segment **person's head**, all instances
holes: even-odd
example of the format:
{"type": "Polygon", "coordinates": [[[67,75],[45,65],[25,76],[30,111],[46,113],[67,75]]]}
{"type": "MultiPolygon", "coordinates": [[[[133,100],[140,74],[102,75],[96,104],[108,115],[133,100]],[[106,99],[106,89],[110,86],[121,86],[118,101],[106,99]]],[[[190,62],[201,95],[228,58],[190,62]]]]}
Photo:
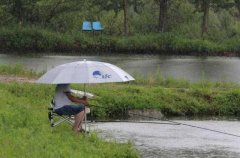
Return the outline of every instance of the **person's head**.
{"type": "Polygon", "coordinates": [[[70,89],[69,86],[69,84],[57,84],[56,89],[57,91],[57,89],[60,90],[60,89],[65,90],[65,91],[70,89]]]}

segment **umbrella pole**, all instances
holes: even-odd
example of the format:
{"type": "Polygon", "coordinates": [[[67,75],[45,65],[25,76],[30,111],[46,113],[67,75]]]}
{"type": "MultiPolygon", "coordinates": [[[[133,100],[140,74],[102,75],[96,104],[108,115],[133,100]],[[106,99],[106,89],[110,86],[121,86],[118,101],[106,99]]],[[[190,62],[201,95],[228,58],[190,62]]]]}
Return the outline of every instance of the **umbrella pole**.
{"type": "MultiPolygon", "coordinates": [[[[84,121],[85,131],[87,131],[87,120],[86,107],[84,109],[84,121]]],[[[86,84],[84,82],[84,96],[86,96],[86,84]]]]}

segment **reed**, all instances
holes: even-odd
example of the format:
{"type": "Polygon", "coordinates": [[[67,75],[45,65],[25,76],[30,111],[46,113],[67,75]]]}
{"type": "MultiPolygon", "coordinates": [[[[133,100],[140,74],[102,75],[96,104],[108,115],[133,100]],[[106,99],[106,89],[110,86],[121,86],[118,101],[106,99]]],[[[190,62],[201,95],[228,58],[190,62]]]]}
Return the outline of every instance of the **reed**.
{"type": "Polygon", "coordinates": [[[42,72],[35,72],[35,71],[30,69],[26,69],[23,65],[19,64],[14,64],[16,65],[0,65],[0,74],[3,75],[10,75],[15,76],[28,77],[35,78],[40,76],[44,73],[42,72]]]}

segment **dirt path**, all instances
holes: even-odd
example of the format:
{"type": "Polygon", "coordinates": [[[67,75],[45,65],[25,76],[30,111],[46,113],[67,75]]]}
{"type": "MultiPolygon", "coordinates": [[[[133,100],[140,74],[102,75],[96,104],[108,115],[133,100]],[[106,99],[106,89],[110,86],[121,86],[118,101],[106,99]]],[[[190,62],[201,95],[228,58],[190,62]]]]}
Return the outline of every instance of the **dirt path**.
{"type": "Polygon", "coordinates": [[[24,77],[14,76],[0,75],[0,82],[14,82],[12,81],[27,83],[33,83],[35,80],[36,79],[24,77]]]}

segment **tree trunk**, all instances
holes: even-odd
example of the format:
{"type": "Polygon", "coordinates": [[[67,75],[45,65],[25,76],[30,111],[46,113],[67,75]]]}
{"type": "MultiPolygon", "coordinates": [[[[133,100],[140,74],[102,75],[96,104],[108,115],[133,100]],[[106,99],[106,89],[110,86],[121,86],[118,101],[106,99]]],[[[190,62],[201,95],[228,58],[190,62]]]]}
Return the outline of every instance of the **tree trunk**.
{"type": "Polygon", "coordinates": [[[235,7],[237,8],[238,12],[237,16],[239,20],[240,18],[240,0],[235,0],[235,7]]]}
{"type": "Polygon", "coordinates": [[[163,32],[165,31],[165,27],[167,20],[167,15],[168,3],[167,5],[168,1],[169,0],[159,0],[159,26],[158,28],[159,32],[163,32]]]}
{"type": "Polygon", "coordinates": [[[127,0],[123,0],[124,2],[124,34],[127,35],[129,34],[128,25],[128,1],[127,0]]]}
{"type": "Polygon", "coordinates": [[[203,38],[204,34],[208,32],[208,26],[209,16],[210,4],[210,0],[203,0],[202,7],[203,12],[202,27],[202,36],[203,38]]]}
{"type": "Polygon", "coordinates": [[[18,1],[14,1],[12,11],[14,16],[15,13],[18,22],[20,26],[22,25],[23,21],[23,4],[21,0],[16,0],[18,1]]]}

